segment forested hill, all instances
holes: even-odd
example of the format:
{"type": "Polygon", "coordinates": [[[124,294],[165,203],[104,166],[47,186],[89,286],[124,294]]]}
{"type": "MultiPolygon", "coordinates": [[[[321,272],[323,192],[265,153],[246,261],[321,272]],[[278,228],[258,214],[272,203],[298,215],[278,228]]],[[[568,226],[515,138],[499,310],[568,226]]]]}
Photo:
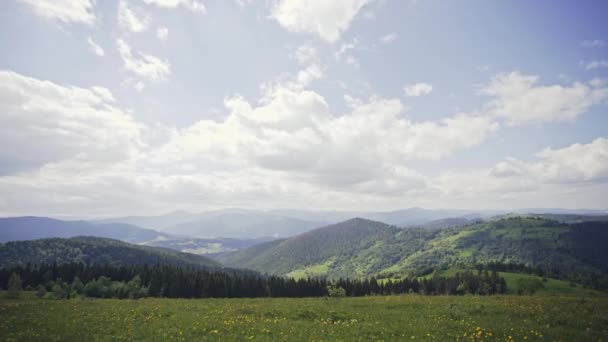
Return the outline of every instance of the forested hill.
{"type": "Polygon", "coordinates": [[[198,268],[217,268],[222,267],[219,263],[203,256],[179,252],[162,248],[134,245],[111,239],[92,237],[76,237],[67,239],[54,238],[26,241],[17,241],[0,244],[0,267],[6,267],[30,263],[35,264],[68,263],[79,262],[89,265],[99,264],[116,266],[129,265],[147,265],[164,264],[178,266],[190,266],[198,268]]]}
{"type": "MultiPolygon", "coordinates": [[[[380,251],[382,244],[396,235],[401,229],[382,223],[359,218],[355,218],[344,222],[316,229],[288,239],[274,241],[224,255],[219,260],[223,263],[229,265],[241,265],[240,267],[249,268],[269,273],[283,275],[302,267],[313,266],[325,270],[326,265],[331,264],[334,272],[342,276],[352,278],[366,275],[356,271],[351,267],[341,269],[342,265],[348,265],[358,262],[360,253],[373,250],[380,251]]],[[[318,272],[310,275],[325,275],[327,272],[318,272]]]]}
{"type": "Polygon", "coordinates": [[[470,225],[439,230],[431,230],[420,228],[400,229],[380,223],[361,219],[352,220],[312,231],[289,239],[260,245],[223,256],[219,260],[228,266],[240,266],[263,272],[296,276],[362,277],[372,276],[389,277],[417,274],[428,270],[455,267],[470,267],[476,264],[486,264],[491,262],[524,264],[530,267],[567,273],[608,273],[608,222],[589,222],[568,224],[537,217],[510,217],[470,225]]]}

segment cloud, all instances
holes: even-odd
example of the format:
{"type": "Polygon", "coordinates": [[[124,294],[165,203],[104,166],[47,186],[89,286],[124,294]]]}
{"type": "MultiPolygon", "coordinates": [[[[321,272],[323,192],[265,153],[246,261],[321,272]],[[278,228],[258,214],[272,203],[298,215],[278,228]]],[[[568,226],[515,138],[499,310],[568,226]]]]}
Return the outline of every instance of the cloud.
{"type": "Polygon", "coordinates": [[[49,19],[57,20],[65,24],[79,23],[91,25],[95,22],[96,18],[93,9],[95,4],[95,0],[17,0],[30,6],[34,13],[39,16],[49,19]]]}
{"type": "Polygon", "coordinates": [[[514,158],[507,158],[488,169],[470,170],[456,172],[452,171],[445,172],[433,182],[442,196],[469,198],[482,197],[500,201],[505,198],[527,198],[523,193],[538,193],[546,196],[549,191],[554,191],[558,194],[571,191],[578,188],[580,192],[585,193],[581,188],[586,186],[597,187],[608,182],[608,138],[598,138],[587,144],[576,143],[560,149],[547,148],[536,154],[536,160],[524,161],[514,158]]]}
{"type": "Polygon", "coordinates": [[[380,38],[380,42],[384,44],[389,44],[393,42],[399,38],[399,36],[397,33],[393,32],[383,36],[380,38]]]}
{"type": "Polygon", "coordinates": [[[235,3],[240,7],[238,8],[243,9],[251,4],[253,0],[235,0],[235,3]]]}
{"type": "Polygon", "coordinates": [[[574,187],[587,187],[579,192],[599,199],[608,182],[608,138],[599,138],[591,142],[541,150],[529,162],[509,157],[487,168],[439,172],[420,172],[415,166],[443,160],[487,141],[500,126],[494,115],[459,113],[437,120],[418,121],[411,119],[407,109],[400,99],[373,96],[363,99],[348,97],[346,109],[335,112],[323,96],[300,83],[298,73],[285,80],[266,85],[260,98],[248,100],[236,94],[224,100],[224,116],[216,119],[202,119],[187,127],[148,126],[134,120],[128,112],[118,107],[112,93],[101,87],[82,88],[31,78],[9,71],[0,72],[0,114],[0,143],[4,147],[0,153],[0,211],[7,213],[102,214],[161,212],[178,208],[200,210],[200,202],[210,206],[282,206],[349,208],[392,207],[416,204],[487,205],[523,205],[524,201],[540,194],[554,198],[574,187]]]}
{"type": "Polygon", "coordinates": [[[581,62],[581,65],[584,66],[585,69],[590,70],[601,68],[608,68],[608,60],[594,60],[596,61],[581,62]]]}
{"type": "Polygon", "coordinates": [[[564,183],[577,182],[604,182],[608,180],[608,139],[604,138],[598,138],[587,144],[582,144],[578,143],[561,149],[555,149],[547,148],[536,155],[542,160],[529,166],[532,172],[538,178],[548,182],[564,183]]]}
{"type": "Polygon", "coordinates": [[[581,46],[588,48],[596,48],[603,47],[607,45],[605,41],[603,40],[586,40],[581,43],[581,46]]]}
{"type": "Polygon", "coordinates": [[[407,162],[417,160],[439,160],[459,150],[474,146],[488,137],[497,127],[489,118],[461,114],[438,121],[414,122],[403,117],[404,107],[398,99],[372,98],[368,101],[352,100],[350,112],[340,115],[332,114],[325,99],[314,91],[278,86],[270,89],[256,106],[237,96],[226,99],[225,105],[230,114],[222,121],[203,120],[178,133],[150,159],[169,164],[177,168],[184,165],[197,170],[221,170],[235,168],[253,168],[277,174],[272,177],[288,183],[304,184],[314,188],[328,188],[337,191],[353,191],[374,192],[372,184],[378,185],[378,191],[397,194],[407,192],[408,187],[416,185],[416,189],[426,186],[425,178],[407,167],[407,162]]]}
{"type": "Polygon", "coordinates": [[[105,55],[104,49],[100,47],[97,43],[93,41],[92,37],[89,36],[87,39],[87,42],[91,51],[92,52],[96,55],[101,57],[105,55]]]}
{"type": "Polygon", "coordinates": [[[509,73],[501,73],[495,76],[490,83],[481,88],[481,93],[492,97],[486,109],[489,114],[506,120],[510,125],[539,122],[568,121],[573,120],[594,105],[601,103],[608,97],[608,88],[592,88],[580,82],[575,82],[571,86],[553,85],[538,85],[539,76],[525,75],[516,71],[509,73]]]}
{"type": "Polygon", "coordinates": [[[124,68],[138,76],[151,81],[159,81],[166,80],[171,73],[169,62],[161,60],[157,57],[140,53],[133,54],[129,45],[123,39],[118,39],[117,42],[119,53],[123,61],[124,68]]]}
{"type": "Polygon", "coordinates": [[[147,17],[140,18],[135,13],[128,5],[127,0],[120,0],[118,7],[118,18],[119,26],[124,29],[133,32],[143,32],[148,27],[149,18],[147,17]]]}
{"type": "Polygon", "coordinates": [[[306,68],[298,72],[297,79],[298,83],[302,86],[308,86],[313,80],[319,79],[323,77],[323,72],[321,68],[318,64],[311,64],[306,68]]]}
{"type": "Polygon", "coordinates": [[[371,0],[337,0],[333,1],[315,0],[304,1],[298,0],[278,0],[273,2],[271,9],[271,17],[277,21],[282,27],[291,32],[315,34],[325,41],[332,42],[337,41],[344,32],[347,31],[351,23],[357,14],[371,0]]]}
{"type": "Polygon", "coordinates": [[[341,44],[340,48],[334,53],[335,58],[339,61],[343,61],[347,64],[357,68],[360,67],[359,61],[348,51],[357,49],[359,44],[358,40],[355,38],[349,43],[345,43],[341,44]]]}
{"type": "Polygon", "coordinates": [[[168,28],[162,26],[158,28],[156,34],[159,40],[164,41],[167,39],[168,35],[168,28]]]}
{"type": "Polygon", "coordinates": [[[407,96],[411,97],[415,97],[427,95],[431,93],[433,89],[432,85],[427,83],[416,83],[414,84],[408,85],[404,87],[404,91],[406,95],[407,96]]]}
{"type": "Polygon", "coordinates": [[[115,99],[107,89],[100,87],[83,88],[71,86],[66,86],[21,75],[11,71],[0,71],[0,146],[0,165],[14,164],[23,167],[35,167],[51,162],[67,159],[77,159],[85,161],[111,162],[131,157],[143,143],[140,138],[141,126],[126,113],[113,105],[115,99]]]}
{"type": "Polygon", "coordinates": [[[299,47],[297,49],[294,56],[297,62],[301,65],[303,65],[316,62],[318,61],[317,50],[314,46],[312,46],[307,44],[299,47]]]}
{"type": "Polygon", "coordinates": [[[168,8],[172,8],[183,7],[194,12],[206,13],[206,7],[202,2],[194,0],[143,0],[143,2],[150,5],[154,5],[160,7],[168,8]]]}

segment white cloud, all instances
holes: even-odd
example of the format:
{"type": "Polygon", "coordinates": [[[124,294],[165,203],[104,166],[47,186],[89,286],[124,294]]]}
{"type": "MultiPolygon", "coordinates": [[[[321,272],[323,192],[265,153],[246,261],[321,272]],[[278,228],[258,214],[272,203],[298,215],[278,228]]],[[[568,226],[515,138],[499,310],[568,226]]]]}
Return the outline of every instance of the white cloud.
{"type": "Polygon", "coordinates": [[[380,42],[384,44],[389,44],[393,42],[398,39],[399,35],[397,33],[393,32],[383,36],[380,38],[380,42]]]}
{"type": "Polygon", "coordinates": [[[332,1],[316,0],[303,1],[299,0],[278,0],[273,2],[271,10],[271,15],[282,27],[291,32],[315,34],[324,40],[331,42],[337,41],[340,37],[349,27],[351,23],[357,14],[370,0],[336,0],[332,1]]]}
{"type": "Polygon", "coordinates": [[[586,68],[584,69],[591,70],[601,68],[608,68],[608,60],[594,60],[596,61],[581,62],[581,66],[582,65],[586,68]]]}
{"type": "Polygon", "coordinates": [[[597,40],[586,40],[581,43],[582,46],[588,48],[594,48],[603,47],[607,45],[605,41],[603,40],[595,39],[597,40]]]}
{"type": "Polygon", "coordinates": [[[302,86],[308,86],[313,80],[319,79],[323,77],[323,72],[318,64],[311,64],[306,68],[298,72],[297,79],[298,83],[302,86]]]}
{"type": "Polygon", "coordinates": [[[548,182],[566,183],[573,182],[602,182],[608,180],[608,139],[604,138],[598,138],[587,144],[576,144],[560,149],[555,149],[547,148],[536,155],[542,160],[529,166],[538,178],[548,182]]]}
{"type": "Polygon", "coordinates": [[[138,92],[142,92],[145,87],[144,83],[140,81],[139,81],[135,83],[134,87],[138,92]]]}
{"type": "Polygon", "coordinates": [[[104,49],[100,47],[97,43],[93,41],[92,37],[89,36],[87,39],[87,42],[91,51],[92,52],[96,55],[100,57],[105,55],[104,49]]]}
{"type": "Polygon", "coordinates": [[[248,6],[252,3],[253,0],[235,0],[235,3],[240,7],[238,8],[242,9],[248,6]]]}
{"type": "Polygon", "coordinates": [[[347,64],[357,68],[361,66],[360,65],[358,59],[348,51],[358,49],[359,41],[355,38],[350,42],[341,44],[340,48],[334,53],[336,60],[343,61],[347,64]]]}
{"type": "Polygon", "coordinates": [[[168,35],[168,28],[167,28],[163,26],[158,28],[156,33],[159,40],[165,41],[167,39],[168,35]]]}
{"type": "MultiPolygon", "coordinates": [[[[261,98],[250,101],[236,95],[224,99],[226,116],[218,119],[204,119],[180,129],[159,125],[151,127],[137,122],[125,111],[119,108],[108,89],[97,87],[83,88],[52,83],[6,71],[0,73],[0,114],[0,145],[4,146],[0,155],[0,211],[21,213],[108,214],[165,211],[178,208],[199,210],[200,202],[212,206],[313,206],[337,208],[361,208],[448,203],[458,207],[468,202],[480,205],[513,203],[517,206],[538,193],[558,196],[569,188],[589,186],[580,193],[595,195],[608,181],[608,139],[600,138],[588,143],[541,151],[530,161],[507,158],[489,168],[444,172],[437,175],[416,171],[416,163],[438,161],[485,142],[499,127],[494,116],[461,113],[437,120],[413,121],[401,100],[376,97],[365,99],[347,98],[347,109],[338,113],[331,110],[327,100],[317,92],[307,89],[297,73],[282,83],[267,85],[261,98]],[[21,165],[17,172],[1,168],[11,164],[21,165]]],[[[144,85],[135,79],[132,86],[144,85]]],[[[318,66],[312,62],[304,70],[318,66]]]]}
{"type": "Polygon", "coordinates": [[[154,5],[159,7],[170,8],[183,7],[192,11],[202,13],[206,13],[206,7],[202,2],[194,0],[143,0],[143,2],[150,5],[154,5]]]}
{"type": "Polygon", "coordinates": [[[416,84],[411,84],[404,87],[404,91],[406,95],[407,96],[411,97],[415,97],[427,95],[431,93],[433,89],[432,85],[427,83],[414,83],[416,84]]]}
{"type": "MultiPolygon", "coordinates": [[[[580,187],[590,186],[595,187],[608,183],[608,138],[598,138],[587,144],[578,143],[559,149],[552,149],[548,148],[536,154],[537,159],[529,162],[519,160],[515,158],[507,158],[488,169],[470,170],[454,172],[450,171],[444,173],[433,181],[442,196],[457,198],[487,198],[505,204],[504,199],[511,198],[515,199],[515,204],[521,198],[528,197],[523,193],[536,194],[541,194],[546,197],[549,192],[553,192],[557,195],[570,192],[574,189],[583,193],[587,192],[580,187]]],[[[521,203],[516,205],[521,208],[521,203]]]]}
{"type": "Polygon", "coordinates": [[[140,53],[133,54],[129,45],[123,39],[118,39],[117,44],[119,52],[124,64],[125,69],[141,77],[151,81],[161,81],[166,79],[171,73],[169,62],[161,60],[157,57],[140,53]]]}
{"type": "Polygon", "coordinates": [[[147,29],[149,18],[147,17],[140,18],[131,8],[129,8],[127,0],[120,0],[118,7],[118,18],[119,26],[124,29],[133,32],[142,32],[147,29]]]}
{"type": "Polygon", "coordinates": [[[77,23],[81,23],[91,25],[94,23],[96,18],[93,9],[95,2],[94,0],[17,0],[30,6],[36,15],[50,19],[57,20],[66,24],[77,23]]]}
{"type": "Polygon", "coordinates": [[[299,47],[297,49],[295,53],[295,58],[297,62],[301,65],[303,65],[316,62],[318,61],[317,50],[316,48],[310,45],[306,44],[299,47]]]}
{"type": "Polygon", "coordinates": [[[490,114],[507,120],[509,124],[514,125],[533,122],[565,121],[572,120],[588,110],[592,106],[603,102],[608,96],[608,88],[592,88],[580,82],[574,82],[572,86],[552,85],[546,86],[538,84],[539,76],[525,75],[516,71],[509,73],[502,73],[495,76],[490,83],[481,89],[481,93],[493,97],[486,109],[490,114]]]}
{"type": "Polygon", "coordinates": [[[275,177],[279,177],[288,183],[303,183],[311,187],[321,187],[344,191],[373,191],[371,185],[376,183],[384,194],[390,192],[388,186],[392,184],[392,193],[402,193],[407,190],[402,184],[426,184],[423,177],[403,164],[415,160],[439,160],[459,150],[473,146],[484,140],[497,126],[488,118],[462,114],[439,121],[413,122],[402,116],[404,108],[399,100],[374,98],[366,102],[353,100],[350,112],[340,116],[332,115],[324,98],[312,91],[277,86],[269,90],[256,107],[240,97],[228,98],[225,103],[230,114],[222,121],[203,120],[177,134],[150,160],[163,160],[175,167],[190,165],[193,169],[209,168],[214,170],[234,167],[243,168],[247,165],[269,172],[279,172],[275,177]]]}
{"type": "Polygon", "coordinates": [[[5,163],[13,163],[34,167],[47,163],[67,159],[103,161],[117,161],[132,156],[142,144],[140,137],[141,126],[126,113],[113,105],[114,99],[112,95],[107,89],[99,87],[83,88],[62,85],[21,75],[11,71],[0,71],[0,146],[0,159],[5,163]]]}

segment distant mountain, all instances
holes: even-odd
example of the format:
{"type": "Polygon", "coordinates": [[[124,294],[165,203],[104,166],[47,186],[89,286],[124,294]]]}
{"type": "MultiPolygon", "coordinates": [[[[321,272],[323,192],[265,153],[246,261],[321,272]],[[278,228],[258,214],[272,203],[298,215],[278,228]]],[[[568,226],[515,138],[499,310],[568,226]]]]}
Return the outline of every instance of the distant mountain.
{"type": "Polygon", "coordinates": [[[579,223],[583,222],[604,221],[608,221],[608,214],[600,214],[598,213],[590,215],[589,214],[585,215],[579,214],[562,214],[546,213],[541,214],[531,214],[531,215],[547,219],[565,223],[579,223]]]}
{"type": "Polygon", "coordinates": [[[335,223],[344,221],[354,217],[383,222],[391,225],[400,226],[420,225],[431,221],[448,218],[459,217],[473,219],[483,217],[488,217],[506,212],[505,211],[489,210],[482,211],[462,210],[436,209],[409,208],[400,210],[390,211],[371,212],[367,211],[318,211],[296,210],[273,210],[268,212],[270,213],[307,220],[320,221],[331,223],[335,223]]]}
{"type": "Polygon", "coordinates": [[[273,240],[273,238],[261,237],[263,238],[247,239],[219,238],[211,239],[189,238],[176,238],[165,240],[152,240],[143,244],[151,246],[167,248],[187,253],[206,255],[231,252],[250,247],[255,245],[273,240]]]}
{"type": "Polygon", "coordinates": [[[172,226],[164,230],[165,232],[176,235],[184,235],[202,238],[214,238],[218,237],[231,238],[283,237],[296,235],[314,228],[324,225],[324,222],[309,221],[286,217],[260,212],[213,212],[200,217],[197,220],[172,226]]]}
{"type": "Polygon", "coordinates": [[[15,217],[13,218],[0,218],[0,242],[26,240],[30,240],[55,237],[62,238],[66,238],[78,236],[93,236],[110,238],[132,243],[140,243],[160,239],[169,239],[170,235],[152,230],[146,229],[123,223],[94,224],[83,221],[64,221],[42,217],[15,217]]]}
{"type": "MultiPolygon", "coordinates": [[[[370,211],[335,211],[284,209],[270,210],[257,210],[232,208],[195,213],[179,211],[157,216],[135,216],[114,218],[92,221],[94,223],[125,223],[165,232],[174,235],[182,235],[200,238],[211,238],[224,237],[246,239],[269,236],[277,238],[293,236],[326,225],[340,222],[356,217],[382,222],[400,227],[421,226],[433,221],[452,219],[466,219],[470,220],[485,219],[500,215],[509,214],[508,210],[464,210],[409,208],[400,210],[376,212],[370,211]]],[[[513,211],[519,215],[527,213],[555,213],[563,214],[582,215],[592,214],[596,215],[603,214],[608,215],[605,211],[589,210],[547,209],[522,209],[513,211]]],[[[434,222],[441,227],[445,227],[447,222],[434,222]]]]}
{"type": "Polygon", "coordinates": [[[156,230],[163,230],[181,223],[189,222],[197,219],[201,215],[182,211],[175,211],[166,214],[153,216],[130,216],[111,218],[95,220],[91,220],[92,223],[124,223],[156,230]]]}
{"type": "Polygon", "coordinates": [[[143,265],[168,264],[176,266],[185,266],[203,268],[217,268],[222,267],[219,263],[203,256],[179,252],[162,248],[134,245],[116,240],[93,237],[76,237],[67,239],[54,238],[26,241],[14,241],[0,244],[0,267],[4,267],[18,265],[48,263],[62,263],[81,262],[88,265],[95,264],[106,264],[114,266],[127,265],[143,265]]]}
{"type": "Polygon", "coordinates": [[[443,229],[447,228],[460,226],[469,225],[473,223],[478,223],[482,221],[481,219],[474,219],[462,217],[457,217],[455,218],[447,218],[430,221],[418,226],[427,229],[443,229]]]}
{"type": "Polygon", "coordinates": [[[524,217],[520,216],[493,220],[462,226],[437,230],[420,228],[399,229],[393,226],[363,219],[355,219],[318,229],[287,239],[262,244],[222,256],[218,259],[226,265],[244,267],[263,272],[295,276],[364,277],[375,275],[385,277],[419,273],[424,270],[492,262],[521,263],[534,267],[559,270],[563,272],[608,272],[608,222],[589,222],[568,224],[537,217],[524,217]]]}

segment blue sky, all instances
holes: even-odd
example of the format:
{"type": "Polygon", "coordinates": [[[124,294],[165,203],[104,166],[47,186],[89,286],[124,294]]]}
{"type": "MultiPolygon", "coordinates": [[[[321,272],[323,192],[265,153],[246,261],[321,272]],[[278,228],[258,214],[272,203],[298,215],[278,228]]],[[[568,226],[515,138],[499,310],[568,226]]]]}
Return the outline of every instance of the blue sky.
{"type": "Polygon", "coordinates": [[[0,3],[0,192],[0,214],[109,215],[165,212],[176,209],[197,210],[226,207],[276,208],[280,207],[385,210],[416,206],[440,208],[511,208],[534,207],[607,208],[608,172],[608,27],[605,23],[606,1],[408,1],[374,0],[309,1],[287,0],[131,0],[102,1],[84,0],[11,0],[0,3]]]}

